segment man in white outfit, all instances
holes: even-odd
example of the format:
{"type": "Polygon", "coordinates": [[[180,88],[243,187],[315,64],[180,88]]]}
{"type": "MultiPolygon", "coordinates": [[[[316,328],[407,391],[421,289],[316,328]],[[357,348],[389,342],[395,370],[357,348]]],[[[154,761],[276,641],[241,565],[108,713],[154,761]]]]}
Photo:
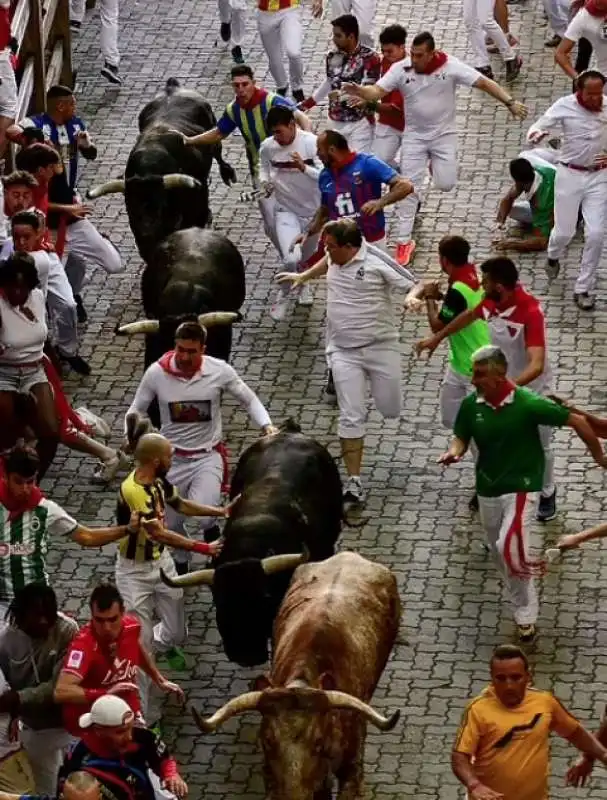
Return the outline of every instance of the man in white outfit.
{"type": "MultiPolygon", "coordinates": [[[[401,144],[405,124],[403,96],[399,90],[395,90],[381,100],[370,105],[377,114],[373,142],[372,152],[379,159],[392,166],[396,166],[396,160],[401,144]]],[[[381,65],[381,75],[385,74],[396,63],[405,59],[407,54],[405,48],[407,32],[403,26],[395,24],[388,26],[382,30],[379,36],[382,56],[381,65]]]]}
{"type": "MultiPolygon", "coordinates": [[[[320,203],[320,192],[317,179],[323,166],[317,158],[317,142],[314,133],[302,131],[297,127],[293,110],[278,106],[269,111],[266,123],[271,136],[262,143],[260,150],[260,177],[262,188],[268,197],[272,193],[275,199],[274,214],[274,231],[279,245],[283,269],[298,272],[306,269],[318,246],[319,235],[307,237],[301,247],[294,244],[294,240],[306,231],[320,203]]],[[[270,316],[276,321],[282,320],[287,313],[290,296],[289,287],[280,287],[270,311],[270,316]]],[[[307,306],[313,304],[309,286],[303,286],[297,294],[297,304],[307,306]]]]}
{"type": "Polygon", "coordinates": [[[495,0],[463,0],[463,18],[473,54],[473,60],[477,70],[490,79],[494,78],[489,55],[486,38],[489,37],[498,49],[506,65],[506,80],[510,81],[515,79],[519,74],[522,62],[511,45],[507,35],[498,23],[494,16],[495,0]]]}
{"type": "Polygon", "coordinates": [[[548,243],[546,272],[551,280],[557,277],[560,270],[560,260],[576,232],[580,208],[583,216],[585,241],[579,273],[574,287],[574,300],[581,310],[593,310],[596,300],[597,271],[603,247],[607,217],[607,111],[604,94],[605,77],[599,71],[589,70],[579,76],[577,92],[559,99],[530,128],[526,138],[535,145],[558,128],[562,132],[561,147],[561,159],[557,167],[555,186],[554,223],[548,243]]]}
{"type": "Polygon", "coordinates": [[[569,77],[575,80],[578,73],[571,63],[571,53],[576,44],[582,39],[586,39],[591,45],[596,59],[596,67],[602,74],[607,74],[607,0],[593,0],[593,3],[587,3],[578,11],[569,24],[555,52],[555,61],[569,77]]]}
{"type": "MultiPolygon", "coordinates": [[[[119,0],[100,0],[99,5],[101,27],[100,44],[101,52],[104,58],[104,65],[101,70],[101,74],[110,83],[117,86],[122,86],[122,79],[119,73],[120,55],[118,43],[119,0]]],[[[70,24],[73,30],[78,31],[84,20],[86,8],[86,0],[70,0],[69,4],[70,16],[70,24]]]]}
{"type": "MultiPolygon", "coordinates": [[[[415,187],[420,187],[430,161],[433,183],[442,191],[451,191],[457,183],[457,134],[455,104],[457,87],[461,85],[481,90],[506,106],[515,119],[523,119],[527,114],[525,106],[515,100],[496,83],[454,57],[436,49],[433,36],[428,32],[422,32],[413,39],[410,57],[396,63],[374,86],[343,85],[344,91],[367,101],[379,101],[395,89],[399,89],[404,98],[406,124],[401,147],[401,174],[409,178],[415,187]]],[[[399,204],[399,227],[396,260],[403,265],[409,264],[415,250],[415,243],[412,238],[415,216],[419,202],[417,196],[412,195],[399,204]]]]}
{"type": "Polygon", "coordinates": [[[235,63],[240,64],[244,63],[244,59],[241,46],[245,30],[245,22],[246,0],[217,0],[220,20],[220,37],[223,42],[228,43],[231,50],[231,54],[235,63]]]}
{"type": "MultiPolygon", "coordinates": [[[[225,481],[226,453],[222,439],[221,398],[224,391],[233,396],[247,411],[252,419],[266,435],[275,432],[268,413],[256,395],[242,380],[233,368],[224,361],[205,355],[206,329],[197,322],[187,322],[180,325],[175,336],[175,348],[149,367],[143,377],[127,414],[145,414],[154,399],[158,400],[161,423],[161,432],[174,446],[172,466],[166,478],[177,488],[181,497],[201,505],[218,506],[225,481]]],[[[198,520],[206,541],[213,541],[220,535],[214,516],[198,520]]],[[[183,518],[167,507],[167,528],[184,534],[183,518]]],[[[179,574],[187,573],[189,553],[178,550],[174,556],[179,574]]]]}

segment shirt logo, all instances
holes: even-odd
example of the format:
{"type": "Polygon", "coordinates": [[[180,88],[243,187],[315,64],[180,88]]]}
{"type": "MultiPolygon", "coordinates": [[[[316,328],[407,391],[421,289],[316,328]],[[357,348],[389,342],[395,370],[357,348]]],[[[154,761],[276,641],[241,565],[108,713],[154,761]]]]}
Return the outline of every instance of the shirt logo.
{"type": "Polygon", "coordinates": [[[365,275],[365,271],[364,266],[361,266],[357,271],[355,275],[355,279],[358,280],[364,280],[365,275]]]}
{"type": "Polygon", "coordinates": [[[83,659],[84,655],[83,651],[75,650],[70,653],[67,664],[68,669],[69,667],[77,669],[81,666],[83,659]]]}
{"type": "Polygon", "coordinates": [[[334,203],[338,216],[342,217],[343,216],[353,215],[355,213],[355,209],[350,192],[345,192],[337,195],[334,203]]]}
{"type": "Polygon", "coordinates": [[[28,545],[21,543],[12,544],[2,543],[0,545],[0,558],[11,556],[26,556],[34,554],[36,551],[34,545],[28,545]]]}

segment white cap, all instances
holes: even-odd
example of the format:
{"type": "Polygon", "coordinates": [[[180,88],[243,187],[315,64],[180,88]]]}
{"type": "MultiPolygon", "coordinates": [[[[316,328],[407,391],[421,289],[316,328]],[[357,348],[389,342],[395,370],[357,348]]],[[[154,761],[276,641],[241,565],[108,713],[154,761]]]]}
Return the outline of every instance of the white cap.
{"type": "Polygon", "coordinates": [[[134,714],[130,707],[124,700],[117,696],[111,695],[104,695],[96,700],[93,704],[89,713],[82,714],[79,719],[79,724],[81,728],[88,728],[93,725],[97,725],[105,727],[119,727],[128,723],[134,719],[134,714]]]}

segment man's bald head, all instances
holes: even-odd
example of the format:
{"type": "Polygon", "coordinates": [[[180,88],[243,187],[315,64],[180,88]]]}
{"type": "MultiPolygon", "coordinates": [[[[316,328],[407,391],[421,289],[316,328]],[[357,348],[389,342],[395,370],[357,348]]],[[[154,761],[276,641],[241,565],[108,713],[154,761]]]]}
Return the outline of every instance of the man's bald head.
{"type": "Polygon", "coordinates": [[[145,466],[156,461],[164,461],[170,458],[172,451],[172,447],[169,441],[165,437],[158,433],[147,433],[142,436],[137,443],[134,454],[136,462],[141,466],[145,466]]]}
{"type": "Polygon", "coordinates": [[[92,775],[84,771],[78,771],[69,775],[66,779],[63,787],[62,794],[64,800],[101,800],[101,793],[100,786],[96,778],[92,775]]]}

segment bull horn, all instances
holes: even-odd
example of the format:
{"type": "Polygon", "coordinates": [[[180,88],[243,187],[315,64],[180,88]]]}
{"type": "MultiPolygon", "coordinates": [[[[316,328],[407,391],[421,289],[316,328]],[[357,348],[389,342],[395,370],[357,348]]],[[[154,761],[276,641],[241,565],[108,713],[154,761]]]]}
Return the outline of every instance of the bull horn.
{"type": "Polygon", "coordinates": [[[187,188],[192,189],[199,188],[201,185],[200,181],[189,175],[174,173],[174,174],[163,175],[163,186],[168,189],[181,188],[187,188]]]}
{"type": "Polygon", "coordinates": [[[198,316],[198,323],[202,326],[206,328],[219,325],[229,325],[238,322],[242,319],[241,315],[237,312],[209,312],[198,316]]]}
{"type": "Polygon", "coordinates": [[[121,179],[115,179],[94,187],[86,192],[87,199],[96,199],[105,195],[115,193],[124,193],[125,189],[125,181],[121,179]]]}
{"type": "Polygon", "coordinates": [[[123,325],[117,328],[116,333],[120,335],[129,335],[155,333],[159,331],[159,322],[156,320],[145,319],[123,325]]]}
{"type": "Polygon", "coordinates": [[[175,588],[179,588],[202,585],[212,585],[214,576],[214,569],[204,569],[176,577],[170,577],[161,569],[160,573],[163,583],[168,586],[175,588]]]}
{"type": "Polygon", "coordinates": [[[251,711],[257,710],[257,707],[262,695],[262,691],[252,691],[241,695],[232,699],[217,711],[211,717],[204,719],[194,707],[191,708],[192,714],[197,725],[203,733],[208,733],[213,732],[231,717],[251,711]]]}
{"type": "Polygon", "coordinates": [[[384,717],[376,711],[369,705],[353,695],[338,691],[329,690],[324,692],[328,700],[331,707],[352,710],[361,714],[370,722],[383,731],[389,731],[393,729],[397,723],[400,717],[400,710],[397,710],[388,717],[384,717]]]}
{"type": "Polygon", "coordinates": [[[306,553],[298,554],[284,554],[272,556],[262,559],[261,563],[264,573],[268,575],[295,568],[306,561],[307,557],[306,553]]]}

